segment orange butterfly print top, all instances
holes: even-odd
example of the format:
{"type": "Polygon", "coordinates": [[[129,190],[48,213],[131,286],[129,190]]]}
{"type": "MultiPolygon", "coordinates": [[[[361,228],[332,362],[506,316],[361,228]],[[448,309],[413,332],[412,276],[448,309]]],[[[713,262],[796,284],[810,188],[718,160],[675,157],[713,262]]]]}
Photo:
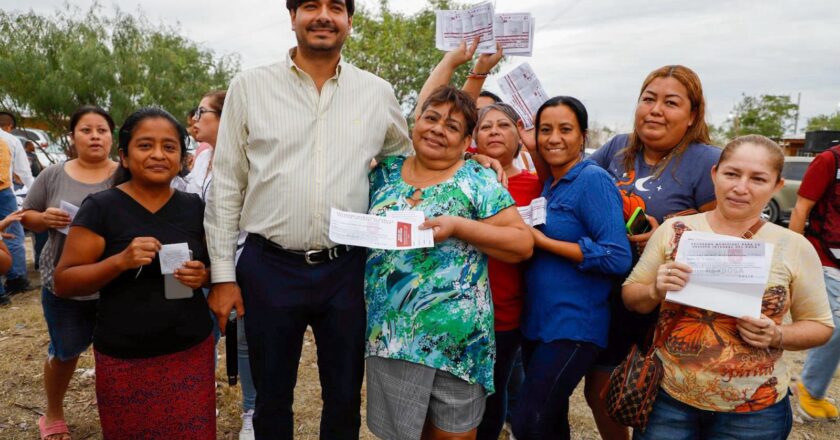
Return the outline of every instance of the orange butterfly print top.
{"type": "MultiPolygon", "coordinates": [[[[731,412],[757,411],[776,403],[784,397],[790,380],[790,375],[780,349],[757,349],[746,344],[739,336],[735,318],[694,307],[686,307],[684,313],[658,353],[665,369],[662,387],[668,394],[685,403],[704,410],[731,412]]],[[[793,320],[813,320],[832,325],[820,264],[815,251],[802,236],[768,222],[761,228],[754,239],[775,244],[771,271],[763,298],[762,313],[780,324],[787,313],[791,313],[793,320]]],[[[644,254],[625,283],[654,283],[658,267],[676,256],[680,237],[685,230],[713,232],[705,219],[705,213],[668,220],[653,235],[644,254]]],[[[660,330],[676,317],[678,305],[666,301],[662,306],[658,324],[660,330]]]]}

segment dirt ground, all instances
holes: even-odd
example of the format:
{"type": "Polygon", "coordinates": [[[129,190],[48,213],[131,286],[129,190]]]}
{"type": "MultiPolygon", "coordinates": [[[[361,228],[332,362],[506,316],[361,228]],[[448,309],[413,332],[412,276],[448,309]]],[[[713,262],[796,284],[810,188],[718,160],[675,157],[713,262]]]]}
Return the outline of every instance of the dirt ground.
{"type": "MultiPolygon", "coordinates": [[[[0,309],[0,407],[0,440],[38,439],[37,419],[45,407],[43,388],[43,363],[47,352],[48,337],[40,305],[39,288],[13,297],[13,306],[0,309]]],[[[67,420],[75,440],[100,439],[100,435],[94,387],[92,354],[90,350],[81,356],[77,372],[72,381],[65,402],[67,420]]],[[[296,392],[295,409],[297,439],[317,439],[321,404],[314,341],[311,333],[307,331],[296,392]]],[[[217,374],[218,439],[237,439],[240,426],[240,388],[226,385],[224,347],[221,343],[220,358],[217,374]]],[[[599,439],[593,420],[583,397],[581,385],[573,397],[570,413],[574,439],[591,440],[599,439]]],[[[840,439],[840,423],[834,422],[814,423],[797,420],[790,438],[799,440],[840,439]]],[[[798,375],[804,360],[804,353],[786,353],[786,360],[792,364],[794,373],[798,375]]],[[[840,399],[840,381],[836,372],[828,396],[840,399]]],[[[363,419],[362,440],[376,438],[365,428],[363,419]]],[[[40,284],[39,274],[30,271],[30,279],[35,286],[40,284]]],[[[361,410],[364,418],[364,402],[361,410]]]]}

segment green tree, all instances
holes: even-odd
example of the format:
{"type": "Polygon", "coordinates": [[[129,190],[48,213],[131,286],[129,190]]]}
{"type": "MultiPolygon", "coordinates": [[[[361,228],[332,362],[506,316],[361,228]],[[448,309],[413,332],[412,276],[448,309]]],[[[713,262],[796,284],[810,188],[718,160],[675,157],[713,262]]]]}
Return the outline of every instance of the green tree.
{"type": "MultiPolygon", "coordinates": [[[[416,104],[417,96],[429,74],[441,59],[445,53],[435,48],[435,10],[462,8],[455,2],[444,0],[429,0],[425,8],[411,16],[392,10],[388,0],[379,0],[378,10],[372,10],[364,7],[357,9],[353,19],[353,32],[344,47],[343,56],[355,65],[385,79],[394,86],[396,97],[408,114],[416,104]]],[[[458,69],[453,76],[452,83],[459,86],[463,84],[472,65],[468,64],[458,69]]]]}
{"type": "Polygon", "coordinates": [[[829,130],[840,130],[840,110],[832,115],[819,115],[808,119],[806,131],[829,130]]]}
{"type": "Polygon", "coordinates": [[[85,12],[73,7],[59,8],[52,16],[40,15],[34,12],[20,13],[0,11],[0,86],[0,105],[17,113],[27,113],[47,124],[54,135],[65,132],[68,117],[80,105],[95,104],[107,109],[118,123],[139,107],[150,105],[160,106],[182,119],[206,91],[225,87],[239,68],[238,58],[231,56],[215,57],[212,52],[181,36],[172,28],[150,23],[143,15],[137,17],[117,11],[112,17],[103,14],[101,6],[95,4],[85,12]]]}
{"type": "Polygon", "coordinates": [[[746,134],[760,134],[772,138],[781,138],[787,130],[793,127],[798,105],[791,101],[790,95],[762,95],[757,97],[742,95],[742,100],[733,109],[729,128],[726,134],[729,139],[746,134]]]}
{"type": "Polygon", "coordinates": [[[726,129],[721,125],[708,124],[710,139],[711,137],[712,144],[720,147],[724,146],[732,139],[728,137],[728,133],[726,129]]]}

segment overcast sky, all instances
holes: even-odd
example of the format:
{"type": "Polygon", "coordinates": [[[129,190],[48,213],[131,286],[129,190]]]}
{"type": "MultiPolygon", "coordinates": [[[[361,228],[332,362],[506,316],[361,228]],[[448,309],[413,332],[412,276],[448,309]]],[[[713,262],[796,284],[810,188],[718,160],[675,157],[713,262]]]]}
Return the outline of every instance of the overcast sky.
{"type": "MultiPolygon", "coordinates": [[[[691,2],[623,0],[496,0],[497,12],[532,12],[538,21],[533,58],[512,57],[502,68],[501,75],[527,60],[532,66],[550,95],[571,95],[580,98],[588,107],[592,120],[615,129],[628,130],[641,83],[648,72],[665,64],[684,64],[695,70],[702,80],[708,104],[707,120],[718,125],[724,122],[743,92],[749,95],[772,94],[801,95],[800,132],[809,116],[840,111],[840,3],[836,0],[744,0],[738,1],[708,0],[691,2]]],[[[183,34],[219,54],[240,54],[243,69],[269,63],[281,58],[285,50],[295,44],[284,0],[237,0],[233,1],[187,0],[101,0],[107,12],[117,7],[127,12],[143,11],[151,20],[177,26],[183,34]]],[[[66,3],[62,0],[0,0],[0,9],[7,11],[24,8],[47,14],[66,3]]],[[[392,6],[411,14],[424,6],[426,0],[391,0],[392,6]]],[[[91,0],[70,0],[70,4],[88,9],[91,0]]],[[[357,0],[358,4],[376,5],[378,0],[357,0]]],[[[498,90],[493,77],[486,82],[491,90],[498,90]]]]}

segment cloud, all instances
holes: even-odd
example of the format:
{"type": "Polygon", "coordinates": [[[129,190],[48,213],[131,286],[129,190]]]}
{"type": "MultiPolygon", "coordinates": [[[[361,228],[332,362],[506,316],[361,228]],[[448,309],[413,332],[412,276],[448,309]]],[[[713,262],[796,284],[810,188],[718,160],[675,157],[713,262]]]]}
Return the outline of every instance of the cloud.
{"type": "MultiPolygon", "coordinates": [[[[805,2],[790,0],[762,1],[758,0],[686,2],[627,0],[495,0],[498,11],[531,11],[537,19],[534,58],[512,58],[502,69],[503,73],[526,61],[531,64],[550,94],[570,94],[585,101],[594,120],[614,128],[628,129],[641,83],[651,70],[666,64],[684,64],[695,70],[703,80],[710,122],[721,124],[742,95],[777,94],[802,95],[800,128],[808,116],[837,111],[840,100],[840,25],[840,11],[835,0],[816,0],[805,2]]],[[[239,0],[234,3],[191,0],[116,0],[105,4],[106,11],[116,5],[128,12],[136,12],[139,4],[151,20],[176,25],[187,36],[222,54],[239,53],[245,68],[277,61],[295,42],[283,0],[239,0]]],[[[61,6],[63,0],[29,0],[26,7],[46,14],[61,6]]],[[[391,6],[407,13],[414,13],[426,4],[424,0],[391,0],[391,6]]],[[[0,9],[20,9],[20,0],[0,0],[0,9]]],[[[375,6],[379,0],[356,0],[361,4],[375,6]]],[[[84,10],[90,1],[73,1],[84,10]]],[[[495,88],[491,77],[487,87],[495,88]]]]}

